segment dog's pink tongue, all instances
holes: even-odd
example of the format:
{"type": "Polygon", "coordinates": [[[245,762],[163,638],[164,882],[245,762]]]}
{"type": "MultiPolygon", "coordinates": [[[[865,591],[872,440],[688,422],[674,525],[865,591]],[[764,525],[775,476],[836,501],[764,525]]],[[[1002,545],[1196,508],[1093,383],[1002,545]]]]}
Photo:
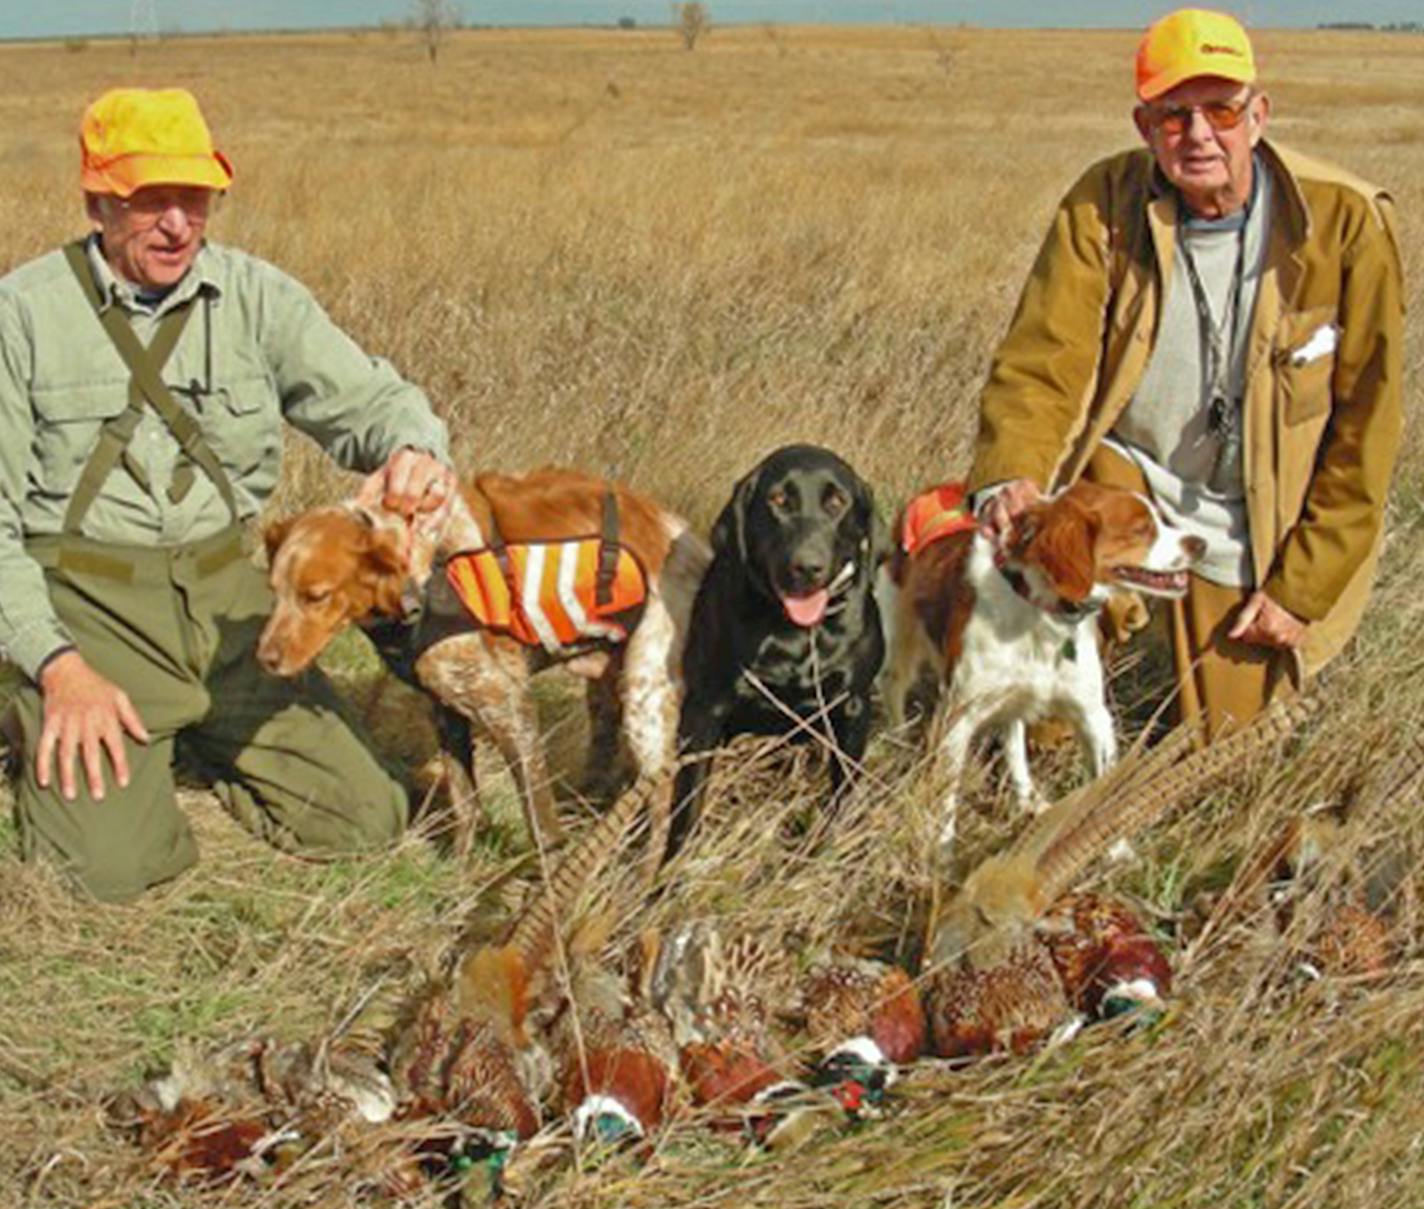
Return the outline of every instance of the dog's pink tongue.
{"type": "Polygon", "coordinates": [[[825,588],[803,596],[782,595],[781,599],[787,615],[795,624],[806,627],[818,624],[824,616],[829,599],[829,592],[825,588]]]}

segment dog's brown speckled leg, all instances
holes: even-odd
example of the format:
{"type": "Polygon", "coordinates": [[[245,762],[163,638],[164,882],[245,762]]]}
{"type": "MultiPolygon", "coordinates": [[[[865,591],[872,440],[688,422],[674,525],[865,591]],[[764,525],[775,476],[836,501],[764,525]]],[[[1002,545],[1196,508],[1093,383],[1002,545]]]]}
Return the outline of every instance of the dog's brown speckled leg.
{"type": "Polygon", "coordinates": [[[416,673],[422,685],[437,698],[472,721],[480,733],[492,739],[515,780],[531,831],[537,829],[543,844],[552,845],[562,840],[539,733],[537,714],[530,689],[528,663],[523,650],[511,643],[479,633],[450,638],[431,647],[416,663],[416,673]]]}

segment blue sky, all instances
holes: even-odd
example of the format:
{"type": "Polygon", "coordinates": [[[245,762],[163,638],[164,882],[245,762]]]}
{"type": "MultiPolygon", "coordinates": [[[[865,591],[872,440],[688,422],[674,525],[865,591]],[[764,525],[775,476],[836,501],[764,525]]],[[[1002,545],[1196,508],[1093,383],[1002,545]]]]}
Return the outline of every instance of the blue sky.
{"type": "MultiPolygon", "coordinates": [[[[151,10],[158,30],[190,32],[260,28],[297,28],[342,25],[370,25],[407,16],[412,8],[406,0],[0,0],[0,38],[38,37],[127,32],[134,9],[151,10]]],[[[969,23],[979,25],[1022,27],[1066,26],[1139,28],[1178,4],[1133,0],[812,0],[706,0],[714,22],[969,23]]],[[[631,16],[641,24],[667,24],[669,13],[667,0],[456,0],[465,21],[487,24],[559,25],[614,22],[621,16],[631,16]]],[[[1217,0],[1217,6],[1237,13],[1254,26],[1310,26],[1325,21],[1366,21],[1378,24],[1424,20],[1424,1],[1406,0],[1217,0]]]]}

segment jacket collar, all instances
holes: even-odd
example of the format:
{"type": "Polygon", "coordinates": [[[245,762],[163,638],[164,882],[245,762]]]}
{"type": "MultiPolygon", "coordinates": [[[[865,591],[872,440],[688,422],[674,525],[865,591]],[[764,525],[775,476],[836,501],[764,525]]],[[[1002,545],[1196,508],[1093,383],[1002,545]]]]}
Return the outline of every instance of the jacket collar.
{"type": "MultiPolygon", "coordinates": [[[[1283,298],[1292,298],[1303,264],[1301,252],[1311,233],[1310,213],[1299,184],[1285,163],[1278,148],[1263,137],[1257,147],[1257,166],[1272,175],[1272,209],[1267,260],[1280,273],[1280,293],[1283,298]]],[[[1148,190],[1149,221],[1161,280],[1165,288],[1173,267],[1179,214],[1179,194],[1152,160],[1148,190]]]]}
{"type": "Polygon", "coordinates": [[[1274,201],[1267,253],[1267,264],[1274,267],[1279,299],[1287,306],[1293,301],[1304,269],[1304,249],[1311,232],[1311,216],[1299,184],[1282,159],[1279,151],[1263,138],[1259,146],[1261,161],[1272,175],[1274,201]]]}
{"type": "Polygon", "coordinates": [[[1275,224],[1282,232],[1291,247],[1295,248],[1305,244],[1311,233],[1311,215],[1299,183],[1282,158],[1281,150],[1263,138],[1258,147],[1261,159],[1273,176],[1274,195],[1276,199],[1275,224]]]}

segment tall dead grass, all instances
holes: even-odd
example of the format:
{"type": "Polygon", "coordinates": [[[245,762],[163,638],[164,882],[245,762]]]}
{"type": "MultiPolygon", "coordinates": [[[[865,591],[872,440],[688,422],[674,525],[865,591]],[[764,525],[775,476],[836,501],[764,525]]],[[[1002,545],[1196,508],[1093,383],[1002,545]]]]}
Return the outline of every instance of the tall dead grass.
{"type": "MultiPolygon", "coordinates": [[[[83,56],[40,45],[0,49],[0,268],[19,263],[80,229],[72,139],[84,101],[112,83],[185,84],[197,90],[239,173],[213,234],[272,259],[311,285],[341,324],[424,385],[450,422],[461,464],[471,469],[566,461],[628,478],[706,525],[738,475],[775,443],[804,438],[840,449],[878,486],[885,510],[916,485],[963,470],[979,383],[1054,200],[1086,163],[1128,141],[1130,35],[958,31],[937,43],[916,30],[721,30],[692,56],[658,33],[462,33],[432,72],[413,41],[339,36],[175,41],[139,50],[96,41],[83,56]]],[[[1398,199],[1410,294],[1408,430],[1375,609],[1331,687],[1339,708],[1289,759],[1250,769],[1141,839],[1138,862],[1094,875],[1145,906],[1172,952],[1180,987],[1166,1023],[1131,1039],[1104,1032],[1037,1059],[918,1073],[893,1120],[765,1161],[685,1124],[668,1131],[650,1164],[538,1172],[525,1199],[547,1205],[1295,1206],[1411,1206],[1424,1182],[1420,939],[1407,925],[1397,970],[1381,984],[1304,980],[1260,909],[1199,936],[1198,908],[1292,812],[1340,799],[1377,758],[1418,733],[1424,653],[1424,458],[1419,451],[1421,252],[1424,241],[1424,45],[1417,38],[1262,32],[1280,136],[1389,185],[1398,199]]],[[[5,858],[0,903],[0,1205],[345,1204],[339,1161],[301,1171],[284,1190],[204,1192],[163,1187],[100,1122],[100,1097],[191,1045],[263,1030],[290,1037],[328,1030],[372,987],[395,999],[418,983],[456,934],[494,928],[530,881],[517,813],[504,802],[470,866],[456,870],[415,836],[381,859],[310,865],[263,850],[192,793],[204,855],[200,869],[134,907],[99,910],[72,899],[49,872],[5,858]]],[[[626,928],[700,916],[813,938],[848,933],[891,953],[913,951],[934,880],[918,843],[937,788],[904,741],[883,736],[872,750],[868,787],[825,853],[802,859],[781,840],[784,816],[813,808],[819,780],[745,748],[720,763],[708,826],[667,895],[626,928]]],[[[1373,804],[1348,837],[1349,853],[1403,852],[1414,885],[1421,832],[1417,792],[1373,804]]],[[[312,451],[296,447],[277,508],[336,496],[345,486],[312,451]]],[[[964,862],[1004,841],[1013,818],[986,776],[961,844],[964,862]]],[[[374,708],[386,740],[414,762],[429,748],[412,699],[395,693],[374,708]]],[[[574,766],[578,714],[559,685],[544,690],[558,767],[574,766]]],[[[353,644],[337,662],[357,691],[372,691],[353,644]]]]}

